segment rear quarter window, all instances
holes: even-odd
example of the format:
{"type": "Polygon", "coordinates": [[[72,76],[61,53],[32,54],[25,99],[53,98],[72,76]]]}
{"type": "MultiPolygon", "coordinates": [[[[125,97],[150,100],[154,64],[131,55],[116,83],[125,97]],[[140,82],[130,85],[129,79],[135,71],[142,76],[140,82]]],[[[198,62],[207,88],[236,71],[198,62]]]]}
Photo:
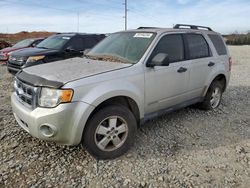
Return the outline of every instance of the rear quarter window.
{"type": "Polygon", "coordinates": [[[226,55],[227,53],[227,51],[224,43],[222,38],[218,35],[214,34],[208,34],[208,36],[212,42],[216,50],[218,55],[226,55]]]}

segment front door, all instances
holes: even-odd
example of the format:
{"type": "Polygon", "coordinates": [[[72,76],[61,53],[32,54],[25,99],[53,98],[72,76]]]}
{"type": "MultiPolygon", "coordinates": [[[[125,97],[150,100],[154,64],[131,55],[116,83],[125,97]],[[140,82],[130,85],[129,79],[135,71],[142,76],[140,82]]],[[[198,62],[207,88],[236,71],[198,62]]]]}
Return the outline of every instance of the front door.
{"type": "Polygon", "coordinates": [[[185,101],[187,98],[186,94],[189,82],[189,65],[185,59],[185,52],[183,42],[183,38],[182,34],[169,34],[162,37],[159,41],[152,53],[148,61],[151,61],[156,54],[160,53],[164,53],[169,55],[170,66],[156,66],[152,68],[147,67],[145,73],[145,113],[148,114],[158,110],[164,109],[178,104],[185,101]]]}

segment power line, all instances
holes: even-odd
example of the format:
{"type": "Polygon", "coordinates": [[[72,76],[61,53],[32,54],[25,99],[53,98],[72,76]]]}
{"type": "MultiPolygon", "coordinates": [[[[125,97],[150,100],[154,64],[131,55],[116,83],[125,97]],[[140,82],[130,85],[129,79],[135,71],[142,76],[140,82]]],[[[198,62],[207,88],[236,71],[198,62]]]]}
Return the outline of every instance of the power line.
{"type": "Polygon", "coordinates": [[[114,4],[106,3],[95,1],[90,1],[86,0],[88,1],[84,0],[85,1],[77,0],[73,0],[76,2],[84,5],[85,6],[79,8],[86,8],[86,5],[88,9],[92,8],[90,6],[90,4],[94,5],[103,6],[107,6],[109,8],[117,9],[119,9],[117,8],[122,9],[122,5],[121,7],[122,4],[114,4]],[[114,5],[120,5],[118,6],[114,6],[114,5]]]}
{"type": "MultiPolygon", "coordinates": [[[[131,8],[128,10],[128,1],[126,0],[122,0],[125,2],[123,3],[121,3],[119,7],[113,5],[117,5],[119,4],[114,4],[110,5],[110,3],[106,3],[93,1],[88,1],[88,3],[84,2],[80,0],[75,0],[76,2],[86,5],[83,7],[78,7],[73,9],[55,8],[57,7],[48,6],[44,4],[36,3],[30,3],[22,1],[23,2],[18,1],[6,0],[0,0],[0,2],[4,2],[10,4],[18,4],[26,6],[33,6],[41,8],[51,9],[59,11],[62,11],[72,13],[76,15],[76,21],[77,19],[76,26],[76,30],[79,31],[80,23],[80,11],[81,9],[90,4],[102,5],[107,7],[116,9],[118,8],[122,8],[122,4],[124,5],[124,29],[127,30],[128,26],[128,11],[131,11],[131,12],[135,14],[142,15],[145,19],[145,17],[149,17],[150,19],[156,21],[154,22],[160,23],[158,19],[152,16],[147,15],[146,16],[144,12],[138,9],[132,8],[131,8]]],[[[113,15],[107,14],[95,14],[96,17],[104,18],[105,19],[109,19],[113,18],[113,15]]],[[[89,8],[88,6],[88,12],[92,13],[91,12],[89,8]]]]}
{"type": "Polygon", "coordinates": [[[151,19],[151,20],[156,22],[160,24],[162,24],[162,22],[160,22],[158,18],[148,15],[145,15],[144,12],[138,9],[132,8],[130,8],[129,11],[134,13],[135,14],[143,16],[144,18],[147,17],[151,19]]]}
{"type": "Polygon", "coordinates": [[[35,6],[40,8],[44,8],[56,10],[61,11],[70,12],[74,12],[75,14],[75,11],[73,10],[58,8],[53,7],[41,4],[33,3],[19,2],[15,1],[1,0],[0,2],[6,2],[10,4],[18,4],[28,6],[35,6]]]}

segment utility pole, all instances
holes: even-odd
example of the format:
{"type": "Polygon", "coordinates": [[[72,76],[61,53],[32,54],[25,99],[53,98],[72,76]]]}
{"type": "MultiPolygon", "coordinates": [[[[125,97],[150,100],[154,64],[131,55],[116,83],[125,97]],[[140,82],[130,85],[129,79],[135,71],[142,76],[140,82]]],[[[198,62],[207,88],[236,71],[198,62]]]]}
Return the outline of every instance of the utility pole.
{"type": "Polygon", "coordinates": [[[125,5],[124,3],[125,7],[125,30],[127,30],[127,10],[128,12],[127,5],[127,0],[125,0],[125,5]]]}
{"type": "Polygon", "coordinates": [[[77,11],[77,32],[79,32],[79,11],[77,11]]]}

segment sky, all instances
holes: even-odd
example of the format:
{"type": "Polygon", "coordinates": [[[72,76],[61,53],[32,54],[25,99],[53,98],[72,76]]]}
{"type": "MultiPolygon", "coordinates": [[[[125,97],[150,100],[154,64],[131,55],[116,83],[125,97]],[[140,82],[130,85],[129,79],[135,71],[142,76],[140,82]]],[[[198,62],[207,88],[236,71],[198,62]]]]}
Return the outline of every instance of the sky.
{"type": "MultiPolygon", "coordinates": [[[[0,26],[0,32],[5,33],[14,33],[22,31],[43,31],[66,32],[103,33],[109,33],[124,30],[124,0],[0,0],[0,13],[1,17],[0,26]]],[[[250,31],[250,0],[162,0],[127,0],[128,10],[128,29],[133,29],[141,26],[162,27],[171,27],[175,24],[180,23],[209,26],[216,31],[225,34],[236,32],[242,33],[250,31]]]]}

